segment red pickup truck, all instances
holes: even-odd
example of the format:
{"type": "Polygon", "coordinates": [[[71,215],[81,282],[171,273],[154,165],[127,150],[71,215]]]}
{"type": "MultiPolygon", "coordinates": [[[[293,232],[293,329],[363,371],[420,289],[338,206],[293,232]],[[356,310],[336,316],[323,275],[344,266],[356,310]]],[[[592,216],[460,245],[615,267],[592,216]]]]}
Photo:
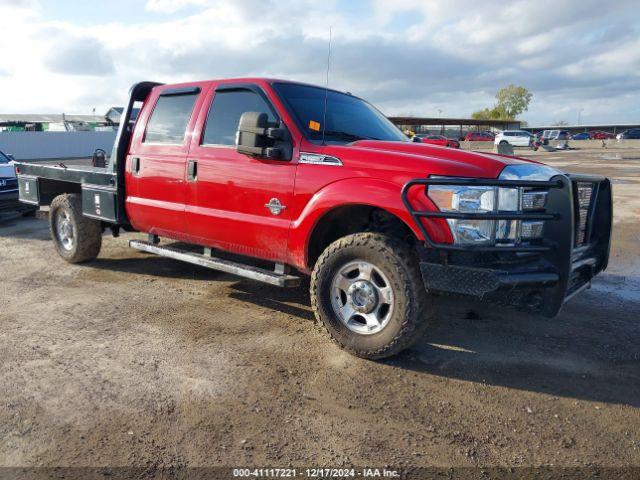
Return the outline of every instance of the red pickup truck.
{"type": "Polygon", "coordinates": [[[148,233],[148,241],[130,240],[130,247],[284,287],[298,285],[303,275],[310,275],[311,302],[316,316],[340,347],[365,358],[380,358],[397,353],[416,340],[436,315],[437,299],[441,294],[462,295],[554,315],[569,298],[590,285],[591,278],[606,267],[610,248],[612,210],[610,182],[604,177],[566,174],[542,164],[518,158],[486,153],[473,153],[412,142],[370,104],[350,94],[288,81],[253,78],[164,85],[146,81],[133,86],[108,166],[67,167],[17,163],[21,201],[37,205],[49,205],[51,234],[60,257],[72,263],[90,261],[100,253],[102,234],[109,229],[115,237],[122,230],[148,233]]]}

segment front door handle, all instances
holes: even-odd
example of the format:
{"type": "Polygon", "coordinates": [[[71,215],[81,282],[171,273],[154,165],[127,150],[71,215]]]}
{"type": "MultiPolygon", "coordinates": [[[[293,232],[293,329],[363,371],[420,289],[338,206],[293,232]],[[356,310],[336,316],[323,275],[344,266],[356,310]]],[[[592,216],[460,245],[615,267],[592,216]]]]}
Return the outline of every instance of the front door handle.
{"type": "Polygon", "coordinates": [[[139,173],[140,169],[140,159],[139,157],[135,157],[131,159],[131,169],[134,175],[136,175],[139,173]]]}
{"type": "Polygon", "coordinates": [[[197,179],[197,161],[193,160],[189,160],[187,166],[187,177],[188,181],[196,181],[197,179]]]}

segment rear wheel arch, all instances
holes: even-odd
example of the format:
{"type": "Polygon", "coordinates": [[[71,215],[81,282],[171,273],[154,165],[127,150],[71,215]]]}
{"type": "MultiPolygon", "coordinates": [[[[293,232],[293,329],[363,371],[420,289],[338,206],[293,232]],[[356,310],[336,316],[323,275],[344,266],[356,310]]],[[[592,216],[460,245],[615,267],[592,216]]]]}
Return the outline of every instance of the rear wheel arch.
{"type": "Polygon", "coordinates": [[[44,178],[38,178],[40,198],[40,205],[51,205],[52,201],[59,196],[66,194],[74,194],[81,195],[81,185],[78,183],[59,180],[55,180],[44,178]]]}

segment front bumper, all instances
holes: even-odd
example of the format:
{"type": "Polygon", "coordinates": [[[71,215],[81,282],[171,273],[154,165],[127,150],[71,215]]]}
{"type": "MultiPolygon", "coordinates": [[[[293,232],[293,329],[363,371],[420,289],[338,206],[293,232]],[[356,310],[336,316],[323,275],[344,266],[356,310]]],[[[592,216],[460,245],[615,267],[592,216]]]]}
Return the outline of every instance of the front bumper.
{"type": "Polygon", "coordinates": [[[403,189],[402,200],[425,237],[425,244],[418,249],[421,259],[420,266],[425,286],[428,290],[472,296],[484,300],[513,305],[549,316],[556,315],[564,303],[581,291],[589,287],[592,278],[606,268],[610,251],[612,216],[611,182],[604,177],[580,175],[558,175],[546,182],[514,180],[457,179],[418,179],[408,182],[403,189]],[[413,187],[443,184],[474,185],[512,187],[549,188],[545,210],[532,213],[500,212],[493,214],[472,214],[445,212],[415,211],[408,201],[408,192],[413,187]],[[545,222],[543,239],[536,243],[522,243],[510,246],[465,246],[434,243],[423,223],[423,218],[481,218],[499,220],[541,220],[545,222]],[[577,185],[592,184],[592,191],[587,210],[578,197],[577,185]]]}

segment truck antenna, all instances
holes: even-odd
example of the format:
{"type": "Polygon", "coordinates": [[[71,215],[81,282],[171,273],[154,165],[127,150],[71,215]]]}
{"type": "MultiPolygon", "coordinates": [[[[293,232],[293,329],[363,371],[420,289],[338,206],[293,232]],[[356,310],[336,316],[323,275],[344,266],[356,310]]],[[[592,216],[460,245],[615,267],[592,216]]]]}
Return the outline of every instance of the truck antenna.
{"type": "Polygon", "coordinates": [[[326,76],[325,91],[324,106],[322,126],[322,145],[325,146],[325,136],[326,122],[327,108],[328,94],[329,78],[330,66],[331,52],[332,30],[332,25],[329,28],[329,41],[328,46],[327,65],[326,76]]]}

